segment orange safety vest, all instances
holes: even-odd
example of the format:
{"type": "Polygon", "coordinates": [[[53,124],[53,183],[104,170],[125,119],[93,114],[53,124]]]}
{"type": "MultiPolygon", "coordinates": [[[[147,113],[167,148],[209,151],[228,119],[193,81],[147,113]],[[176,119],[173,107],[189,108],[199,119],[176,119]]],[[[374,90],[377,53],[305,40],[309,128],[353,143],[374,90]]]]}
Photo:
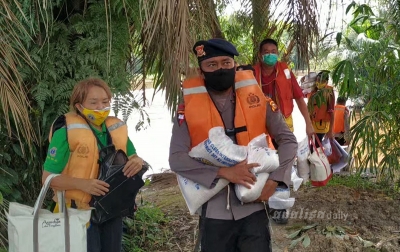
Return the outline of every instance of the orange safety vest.
{"type": "MultiPolygon", "coordinates": [[[[314,109],[312,112],[310,110],[310,117],[312,121],[317,122],[330,122],[331,117],[331,113],[328,113],[327,104],[326,102],[321,103],[319,108],[316,101],[315,101],[313,105],[314,109]]],[[[310,99],[317,93],[315,92],[314,92],[310,95],[308,103],[309,102],[311,102],[310,99]]],[[[326,86],[327,89],[332,89],[332,93],[333,91],[333,87],[330,86],[326,86]]]]}
{"type": "MultiPolygon", "coordinates": [[[[266,123],[267,99],[258,85],[251,70],[236,71],[235,82],[235,88],[236,96],[234,124],[237,143],[240,145],[247,145],[253,138],[258,136],[263,133],[268,134],[266,127],[266,123]]],[[[223,121],[218,111],[209,95],[205,86],[203,78],[199,77],[187,79],[183,82],[183,89],[185,108],[185,117],[189,132],[191,141],[191,147],[196,146],[203,141],[208,138],[208,133],[211,128],[219,126],[224,127],[223,121]]],[[[269,147],[273,147],[268,136],[269,147]]]]}
{"type": "MultiPolygon", "coordinates": [[[[276,71],[275,86],[277,94],[277,102],[282,114],[287,118],[292,114],[294,105],[293,102],[293,89],[291,79],[291,75],[290,70],[286,63],[278,61],[276,65],[276,71]]],[[[253,66],[255,70],[256,79],[261,87],[262,83],[261,80],[262,72],[261,63],[259,63],[253,66]]]]}
{"type": "MultiPolygon", "coordinates": [[[[90,179],[94,179],[98,177],[99,167],[99,151],[97,141],[92,131],[86,121],[79,115],[74,112],[70,112],[66,114],[65,113],[68,142],[71,153],[67,164],[62,174],[75,178],[90,179]]],[[[106,126],[111,136],[114,145],[117,150],[120,149],[126,152],[126,148],[128,137],[127,127],[125,123],[116,117],[109,116],[105,121],[106,126]]],[[[65,198],[69,204],[70,200],[74,200],[78,209],[88,209],[91,198],[91,195],[79,190],[66,190],[65,198]]],[[[50,132],[49,140],[50,142],[52,136],[50,132]]]]}
{"type": "Polygon", "coordinates": [[[335,105],[334,114],[334,118],[333,133],[341,133],[345,132],[345,114],[349,112],[346,106],[344,105],[335,105]]]}

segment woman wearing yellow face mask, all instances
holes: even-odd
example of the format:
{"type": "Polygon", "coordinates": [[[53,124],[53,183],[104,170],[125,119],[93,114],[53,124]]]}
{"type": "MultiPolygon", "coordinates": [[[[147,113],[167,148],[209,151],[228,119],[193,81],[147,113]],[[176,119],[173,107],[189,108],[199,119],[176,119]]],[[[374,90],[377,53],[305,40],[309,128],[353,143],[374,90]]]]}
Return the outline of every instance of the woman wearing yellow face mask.
{"type": "Polygon", "coordinates": [[[317,74],[316,81],[316,87],[314,91],[309,94],[308,98],[308,102],[307,106],[314,129],[319,139],[322,141],[322,139],[325,135],[329,138],[333,138],[332,129],[333,131],[334,113],[335,98],[334,96],[333,87],[328,85],[329,77],[329,71],[323,70],[317,74]]]}
{"type": "MultiPolygon", "coordinates": [[[[109,184],[97,179],[99,174],[99,154],[100,146],[108,146],[113,144],[117,150],[123,150],[130,159],[122,170],[125,176],[132,177],[142,169],[143,161],[136,153],[135,149],[128,136],[127,127],[124,122],[115,117],[109,116],[110,110],[110,103],[112,95],[109,87],[103,80],[96,78],[90,78],[79,82],[75,86],[70,99],[71,112],[59,117],[53,124],[50,134],[50,143],[46,160],[44,164],[43,182],[50,173],[62,174],[52,180],[51,187],[55,190],[65,190],[67,203],[72,207],[80,209],[89,209],[92,196],[101,196],[108,192],[109,184]]],[[[122,235],[122,217],[117,217],[100,224],[91,223],[87,232],[87,242],[88,252],[110,252],[121,251],[122,235]]]]}

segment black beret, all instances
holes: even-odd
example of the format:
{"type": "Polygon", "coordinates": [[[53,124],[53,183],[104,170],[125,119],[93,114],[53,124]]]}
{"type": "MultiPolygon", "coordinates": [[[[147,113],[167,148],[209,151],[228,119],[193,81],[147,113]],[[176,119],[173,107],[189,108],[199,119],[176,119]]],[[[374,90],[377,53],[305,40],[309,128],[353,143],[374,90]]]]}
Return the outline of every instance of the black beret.
{"type": "Polygon", "coordinates": [[[202,40],[195,43],[193,47],[193,51],[197,58],[199,63],[204,60],[210,58],[218,56],[228,56],[232,58],[239,55],[234,45],[227,41],[223,39],[214,38],[216,39],[212,39],[205,41],[202,40]]]}

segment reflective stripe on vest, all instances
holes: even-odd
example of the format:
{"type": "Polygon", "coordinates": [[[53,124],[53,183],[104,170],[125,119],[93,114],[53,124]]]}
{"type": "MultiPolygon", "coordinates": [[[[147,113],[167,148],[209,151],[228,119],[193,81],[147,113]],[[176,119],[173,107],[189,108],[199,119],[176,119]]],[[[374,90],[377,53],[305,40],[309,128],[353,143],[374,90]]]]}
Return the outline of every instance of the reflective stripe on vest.
{"type": "Polygon", "coordinates": [[[255,80],[257,79],[250,79],[241,81],[235,83],[235,90],[237,90],[237,89],[253,85],[258,85],[257,81],[255,80]]]}
{"type": "Polygon", "coordinates": [[[196,94],[203,93],[207,93],[207,89],[203,86],[204,87],[198,87],[188,88],[184,88],[183,90],[183,94],[185,95],[196,94]]]}
{"type": "Polygon", "coordinates": [[[121,121],[112,125],[107,128],[110,132],[119,128],[125,125],[125,122],[121,121]]]}
{"type": "Polygon", "coordinates": [[[74,123],[73,124],[67,125],[67,130],[76,129],[91,129],[88,127],[90,126],[86,124],[74,123]]]}

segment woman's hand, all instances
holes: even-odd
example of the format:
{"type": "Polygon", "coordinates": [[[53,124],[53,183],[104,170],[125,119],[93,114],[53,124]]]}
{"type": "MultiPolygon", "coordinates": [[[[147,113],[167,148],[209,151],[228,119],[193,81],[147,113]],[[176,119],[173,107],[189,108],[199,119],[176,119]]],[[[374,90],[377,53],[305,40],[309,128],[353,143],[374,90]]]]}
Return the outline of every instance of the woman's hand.
{"type": "Polygon", "coordinates": [[[136,154],[131,156],[130,156],[128,161],[122,171],[126,177],[131,177],[138,173],[142,168],[143,163],[143,159],[136,155],[136,154]]]}
{"type": "Polygon", "coordinates": [[[77,185],[77,189],[78,189],[85,192],[95,196],[99,196],[104,195],[109,191],[109,184],[103,181],[96,179],[79,179],[79,181],[77,185]]]}

